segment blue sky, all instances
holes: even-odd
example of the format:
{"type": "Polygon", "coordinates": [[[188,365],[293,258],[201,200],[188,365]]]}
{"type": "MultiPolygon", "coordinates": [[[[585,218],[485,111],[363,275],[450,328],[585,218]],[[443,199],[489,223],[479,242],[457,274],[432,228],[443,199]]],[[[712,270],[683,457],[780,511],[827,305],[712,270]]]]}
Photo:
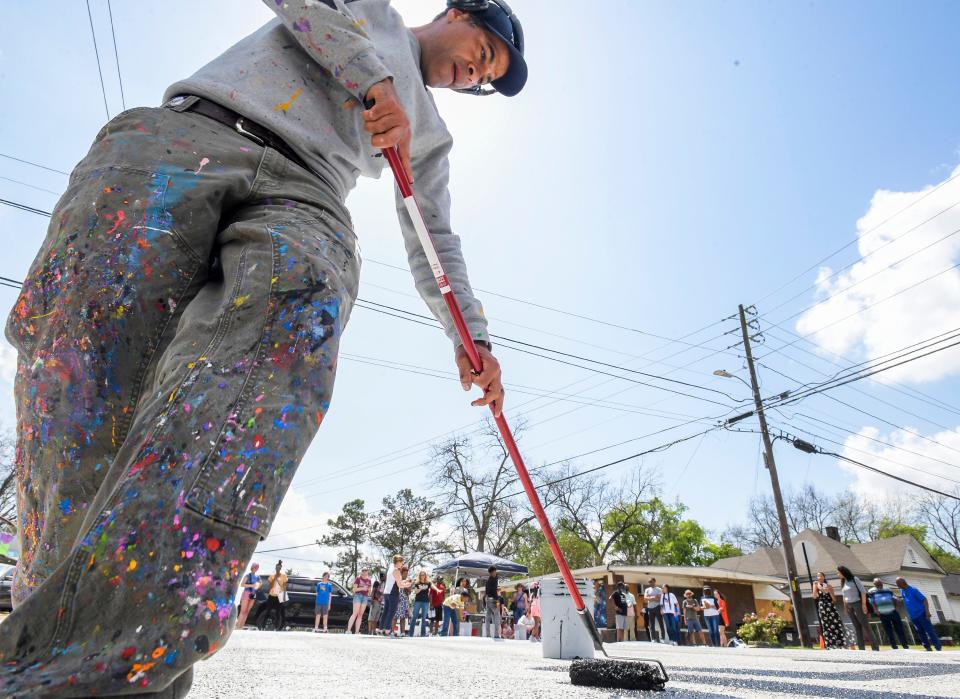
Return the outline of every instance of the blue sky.
{"type": "MultiPolygon", "coordinates": [[[[513,6],[525,24],[531,79],[516,99],[438,95],[439,106],[456,139],[452,162],[453,212],[475,287],[674,339],[734,314],[738,303],[758,303],[761,314],[799,295],[760,321],[765,328],[864,277],[857,290],[768,332],[760,356],[794,339],[788,332],[809,332],[857,310],[868,310],[811,338],[857,362],[960,325],[960,275],[954,270],[891,301],[870,306],[960,258],[956,241],[933,242],[960,225],[956,210],[923,227],[921,221],[960,199],[960,181],[953,181],[871,233],[869,229],[950,177],[960,160],[958,63],[956,3],[607,2],[600,5],[517,0],[513,6]],[[817,262],[860,234],[861,241],[823,263],[834,272],[915,225],[918,229],[819,288],[817,262]],[[928,243],[932,247],[906,264],[884,267],[928,243]]],[[[307,455],[267,548],[311,540],[316,531],[282,532],[320,522],[354,496],[374,504],[403,485],[425,491],[424,450],[385,455],[470,424],[482,417],[453,382],[344,359],[330,416],[307,455]]],[[[69,172],[106,119],[85,4],[3,4],[0,13],[0,152],[69,172]]],[[[127,107],[158,104],[162,91],[271,18],[259,1],[143,3],[115,0],[113,10],[127,107]]],[[[715,368],[747,375],[736,352],[709,354],[730,344],[730,321],[686,339],[710,349],[695,349],[478,292],[498,334],[723,390],[743,400],[749,396],[741,383],[711,376],[715,368]]],[[[870,462],[901,474],[950,473],[960,461],[957,414],[896,392],[902,388],[864,381],[833,394],[925,439],[823,398],[806,400],[802,412],[911,450],[919,456],[837,432],[833,439],[883,460],[870,462]]],[[[755,435],[717,432],[646,459],[661,471],[665,495],[681,497],[696,518],[715,531],[740,519],[749,496],[769,491],[755,435]]],[[[531,427],[522,445],[532,466],[622,441],[676,423],[647,415],[543,399],[526,406],[531,427]]],[[[423,313],[408,273],[381,264],[405,266],[389,177],[363,183],[348,200],[365,258],[361,297],[423,313]]],[[[498,351],[507,383],[582,395],[632,406],[701,417],[724,413],[724,408],[505,350],[498,351]]],[[[344,354],[451,371],[451,348],[440,333],[358,308],[342,346],[344,354]]],[[[777,449],[782,481],[790,487],[809,481],[834,492],[851,486],[878,499],[887,493],[880,479],[864,479],[826,457],[811,457],[781,445],[777,449]]],[[[1,275],[22,279],[46,229],[42,217],[0,206],[1,275]]],[[[955,348],[922,361],[924,372],[903,371],[896,380],[948,402],[957,394],[958,353],[955,348]]],[[[804,382],[823,378],[794,359],[831,373],[838,370],[801,341],[764,361],[768,366],[804,382]]],[[[122,108],[105,1],[91,0],[111,115],[122,108]]],[[[0,158],[0,176],[60,193],[66,177],[0,158]]],[[[0,196],[50,211],[58,196],[0,178],[0,196]]],[[[695,430],[693,425],[575,462],[587,468],[695,430]]],[[[394,1],[411,26],[428,21],[440,3],[394,1]]],[[[0,367],[0,416],[13,425],[8,350],[0,367]]],[[[792,387],[791,382],[761,367],[766,394],[792,387]]],[[[797,409],[773,421],[811,429],[797,409]]],[[[16,293],[0,287],[0,309],[8,310],[16,293]]],[[[637,466],[632,462],[609,470],[618,479],[637,466]]],[[[532,398],[511,392],[508,407],[532,398]]],[[[922,474],[940,488],[954,483],[922,474]]]]}

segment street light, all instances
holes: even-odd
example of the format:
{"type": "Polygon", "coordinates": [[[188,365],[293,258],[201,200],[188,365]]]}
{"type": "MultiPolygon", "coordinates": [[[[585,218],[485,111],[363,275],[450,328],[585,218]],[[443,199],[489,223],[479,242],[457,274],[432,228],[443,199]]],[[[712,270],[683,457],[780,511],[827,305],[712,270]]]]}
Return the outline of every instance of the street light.
{"type": "Polygon", "coordinates": [[[727,371],[723,369],[718,369],[713,372],[713,375],[720,377],[727,378],[734,378],[739,380],[752,390],[750,384],[740,377],[727,371]]]}

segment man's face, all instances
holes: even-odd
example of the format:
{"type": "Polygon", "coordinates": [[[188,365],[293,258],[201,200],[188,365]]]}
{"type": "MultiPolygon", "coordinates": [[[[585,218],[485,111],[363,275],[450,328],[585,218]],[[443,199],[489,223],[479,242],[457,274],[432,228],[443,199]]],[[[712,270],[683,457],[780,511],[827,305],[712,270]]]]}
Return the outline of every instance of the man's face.
{"type": "Polygon", "coordinates": [[[881,580],[879,578],[874,580],[874,585],[878,590],[883,588],[883,584],[881,580]]]}
{"type": "Polygon", "coordinates": [[[429,41],[421,42],[421,65],[426,83],[429,87],[460,89],[468,88],[503,77],[509,65],[509,55],[507,47],[503,40],[479,25],[473,25],[470,14],[451,8],[445,16],[437,21],[435,31],[431,32],[429,41]]]}

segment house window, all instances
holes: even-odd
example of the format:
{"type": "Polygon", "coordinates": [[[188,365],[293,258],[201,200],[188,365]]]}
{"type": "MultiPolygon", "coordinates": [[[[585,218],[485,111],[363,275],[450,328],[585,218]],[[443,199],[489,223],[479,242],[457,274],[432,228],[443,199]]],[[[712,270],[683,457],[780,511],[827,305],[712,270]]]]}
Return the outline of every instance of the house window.
{"type": "Polygon", "coordinates": [[[912,548],[908,548],[907,550],[909,558],[911,564],[918,565],[919,561],[916,552],[912,548]]]}
{"type": "Polygon", "coordinates": [[[931,593],[931,597],[933,604],[933,606],[938,618],[940,623],[945,623],[946,619],[942,609],[940,601],[937,595],[931,593]]]}

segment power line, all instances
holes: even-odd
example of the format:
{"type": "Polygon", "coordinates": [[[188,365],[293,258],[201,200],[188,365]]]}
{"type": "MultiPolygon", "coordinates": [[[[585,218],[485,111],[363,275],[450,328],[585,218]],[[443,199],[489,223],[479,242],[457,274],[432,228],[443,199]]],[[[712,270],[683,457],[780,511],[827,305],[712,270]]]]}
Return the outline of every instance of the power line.
{"type": "MultiPolygon", "coordinates": [[[[699,437],[707,432],[719,429],[719,427],[712,427],[704,431],[698,432],[622,458],[582,471],[542,483],[534,486],[534,490],[539,490],[603,470],[645,455],[663,451],[673,446],[699,437]]],[[[481,507],[525,494],[525,491],[521,490],[507,495],[500,496],[475,503],[473,507],[481,507]]],[[[444,518],[474,509],[469,507],[465,507],[443,512],[436,516],[426,517],[419,521],[428,522],[444,518]]],[[[316,545],[316,541],[306,544],[264,550],[256,552],[261,554],[307,547],[316,545]]],[[[372,534],[380,533],[379,529],[367,533],[372,534]]]]}
{"type": "Polygon", "coordinates": [[[61,193],[41,187],[19,180],[3,176],[0,176],[0,180],[11,182],[36,190],[56,195],[62,194],[61,193]]]}
{"type": "Polygon", "coordinates": [[[103,79],[101,63],[96,39],[89,0],[86,0],[86,4],[95,54],[105,110],[108,122],[110,118],[109,109],[107,103],[104,80],[103,79]]]}
{"type": "MultiPolygon", "coordinates": [[[[960,466],[941,459],[908,449],[865,434],[859,431],[849,429],[816,417],[797,412],[794,417],[812,423],[814,422],[829,429],[849,435],[862,438],[881,445],[887,448],[903,452],[956,469],[960,469],[960,466]]],[[[899,462],[892,462],[902,466],[906,465],[899,462]]],[[[828,418],[833,416],[825,415],[828,418]]]]}
{"type": "MultiPolygon", "coordinates": [[[[498,316],[485,313],[485,317],[499,324],[513,326],[551,337],[616,354],[633,359],[644,359],[655,350],[651,350],[642,355],[572,337],[540,328],[524,324],[498,316]]],[[[383,290],[396,295],[421,301],[420,295],[411,294],[392,287],[374,283],[364,278],[362,282],[362,287],[370,287],[383,290]]],[[[679,367],[661,360],[655,360],[651,363],[674,369],[688,371],[683,367],[679,367]]],[[[680,338],[681,340],[699,333],[715,324],[725,322],[721,320],[680,338]]],[[[707,348],[706,344],[724,336],[720,335],[704,341],[697,346],[707,348]]],[[[671,343],[657,347],[657,349],[667,346],[671,343]]]]}
{"type": "MultiPolygon", "coordinates": [[[[898,241],[935,219],[960,205],[959,200],[937,213],[887,241],[878,247],[864,254],[858,259],[851,262],[837,270],[824,279],[818,281],[802,290],[790,298],[766,312],[764,317],[770,314],[810,291],[816,289],[820,286],[867,259],[881,250],[898,241]]],[[[885,267],[879,271],[884,271],[933,245],[945,239],[943,238],[885,267]]],[[[837,292],[818,302],[811,307],[824,303],[831,298],[874,276],[879,272],[860,280],[843,291],[837,292]]],[[[782,323],[799,314],[799,313],[778,322],[782,323]]],[[[947,236],[947,238],[956,233],[955,231],[947,236]]]]}
{"type": "Polygon", "coordinates": [[[111,0],[107,0],[108,9],[114,50],[117,69],[117,72],[121,95],[122,104],[122,108],[126,110],[124,91],[121,72],[120,64],[117,47],[114,23],[112,12],[111,0]]]}
{"type": "MultiPolygon", "coordinates": [[[[873,307],[890,300],[902,294],[960,267],[960,262],[931,275],[911,285],[885,297],[869,304],[845,316],[800,337],[805,340],[809,335],[816,335],[827,329],[852,317],[863,313],[873,307]]],[[[769,352],[758,359],[764,359],[780,351],[785,348],[780,348],[769,352]]],[[[800,339],[787,343],[786,347],[794,345],[800,339]]],[[[771,327],[781,327],[780,324],[774,323],[771,327]]]]}
{"type": "MultiPolygon", "coordinates": [[[[932,396],[895,381],[880,384],[893,391],[929,406],[955,414],[960,416],[960,409],[932,396]]],[[[845,370],[853,366],[858,366],[864,362],[853,363],[848,358],[849,366],[845,367],[836,362],[831,361],[814,352],[796,345],[794,349],[845,370]]],[[[951,429],[905,410],[900,406],[896,406],[874,396],[868,394],[858,389],[852,389],[858,392],[891,407],[897,408],[910,415],[921,418],[946,429],[951,429]]],[[[836,376],[837,374],[830,375],[798,359],[792,355],[784,353],[783,355],[792,361],[823,376],[836,376]]],[[[922,344],[947,334],[951,334],[960,330],[958,327],[914,344],[922,344]]],[[[783,343],[785,348],[787,341],[770,331],[766,331],[768,335],[783,343]]],[[[811,382],[801,384],[795,379],[789,379],[798,383],[798,389],[811,385],[811,382]]],[[[826,352],[831,352],[807,340],[805,341],[826,352]]],[[[885,357],[892,353],[887,353],[874,359],[885,357]]],[[[764,364],[764,366],[773,371],[777,370],[764,364]]],[[[910,345],[902,349],[907,349],[916,345],[910,345]]],[[[780,374],[786,378],[790,377],[780,374]]],[[[901,351],[897,350],[893,353],[901,351]]]]}
{"type": "Polygon", "coordinates": [[[15,202],[0,198],[0,204],[1,204],[32,213],[44,216],[49,218],[53,215],[49,212],[16,202],[15,202]]]}
{"type": "Polygon", "coordinates": [[[810,272],[820,267],[823,263],[861,240],[904,212],[938,191],[946,185],[960,177],[960,172],[932,188],[877,224],[865,231],[798,274],[773,291],[760,298],[754,305],[758,304],[782,290],[810,272]]]}
{"type": "Polygon", "coordinates": [[[45,166],[31,161],[0,153],[0,157],[36,167],[41,169],[60,174],[70,176],[68,172],[45,166]]]}
{"type": "Polygon", "coordinates": [[[786,441],[790,441],[796,448],[807,453],[814,453],[832,456],[836,458],[858,466],[884,476],[921,489],[930,492],[949,498],[960,501],[960,497],[941,491],[935,489],[890,473],[843,455],[832,452],[826,451],[817,446],[796,438],[791,438],[790,434],[781,434],[780,437],[786,441]]]}
{"type": "MultiPolygon", "coordinates": [[[[557,308],[496,292],[478,287],[474,287],[475,290],[488,295],[535,307],[541,309],[598,324],[663,340],[673,343],[688,345],[689,343],[683,342],[685,336],[678,339],[671,338],[633,327],[606,321],[593,317],[557,308]]],[[[366,262],[400,271],[409,272],[408,268],[369,258],[364,258],[366,262]]],[[[707,328],[730,319],[726,318],[720,321],[716,321],[707,328]]]]}
{"type": "MultiPolygon", "coordinates": [[[[938,244],[947,240],[960,232],[960,227],[938,239],[920,248],[876,271],[866,276],[814,303],[789,316],[777,321],[774,325],[779,326],[817,307],[825,304],[832,299],[849,291],[860,284],[873,278],[884,272],[889,270],[898,265],[938,244]]],[[[959,201],[952,206],[960,205],[959,201]]],[[[861,260],[867,258],[866,254],[861,260]]]]}
{"type": "MultiPolygon", "coordinates": [[[[960,326],[924,340],[919,341],[876,357],[843,367],[838,371],[828,377],[826,382],[840,380],[857,373],[903,357],[929,348],[960,337],[960,326]],[[865,368],[857,371],[857,367],[865,368]]],[[[811,383],[804,383],[799,388],[814,385],[811,383]]],[[[819,385],[824,385],[822,381],[819,385]]],[[[825,375],[825,372],[819,372],[825,375]]]]}
{"type": "MultiPolygon", "coordinates": [[[[502,346],[523,353],[588,371],[635,383],[664,391],[730,408],[728,404],[674,389],[668,388],[651,383],[614,374],[517,347],[507,344],[502,346]]],[[[490,335],[502,341],[533,347],[564,356],[573,357],[589,362],[611,367],[631,373],[635,373],[665,381],[693,387],[697,389],[720,394],[736,402],[741,402],[725,392],[628,368],[570,354],[533,344],[497,335],[490,335]]],[[[420,314],[358,298],[355,306],[418,324],[437,329],[443,329],[435,319],[420,314]],[[397,313],[387,312],[384,308],[399,312],[397,313]],[[432,322],[425,322],[417,318],[427,319],[432,322]]],[[[12,283],[17,283],[16,280],[8,280],[12,283]]]]}
{"type": "MultiPolygon", "coordinates": [[[[881,368],[868,367],[869,371],[863,371],[841,381],[833,380],[803,391],[798,395],[793,395],[772,406],[776,407],[791,404],[804,398],[843,386],[898,367],[954,347],[960,345],[960,340],[945,346],[937,348],[881,368]]],[[[879,364],[886,363],[893,360],[887,360],[879,364]]]]}
{"type": "MultiPolygon", "coordinates": [[[[866,410],[830,395],[824,395],[824,397],[896,429],[913,435],[919,438],[946,449],[960,453],[960,450],[940,442],[919,432],[890,421],[885,419],[866,410]]],[[[797,380],[771,367],[764,365],[764,367],[792,381],[797,380]]],[[[851,390],[856,390],[860,393],[892,407],[897,407],[854,388],[851,390]]],[[[927,419],[932,424],[939,426],[948,431],[953,431],[952,428],[940,425],[927,419]]],[[[911,415],[915,415],[907,411],[903,411],[911,415]]]]}
{"type": "MultiPolygon", "coordinates": [[[[690,386],[700,390],[718,393],[727,397],[736,402],[743,402],[724,392],[673,379],[587,358],[498,335],[490,334],[491,337],[498,340],[498,345],[518,352],[615,378],[702,401],[709,402],[729,408],[728,404],[644,381],[614,374],[591,367],[585,366],[515,346],[516,344],[532,347],[563,356],[572,357],[600,365],[613,367],[619,370],[654,377],[659,380],[690,386]]],[[[376,312],[420,325],[424,325],[436,329],[443,329],[433,318],[387,305],[368,301],[359,297],[357,307],[376,312]],[[425,318],[433,322],[425,322],[417,318],[425,318]]]]}

